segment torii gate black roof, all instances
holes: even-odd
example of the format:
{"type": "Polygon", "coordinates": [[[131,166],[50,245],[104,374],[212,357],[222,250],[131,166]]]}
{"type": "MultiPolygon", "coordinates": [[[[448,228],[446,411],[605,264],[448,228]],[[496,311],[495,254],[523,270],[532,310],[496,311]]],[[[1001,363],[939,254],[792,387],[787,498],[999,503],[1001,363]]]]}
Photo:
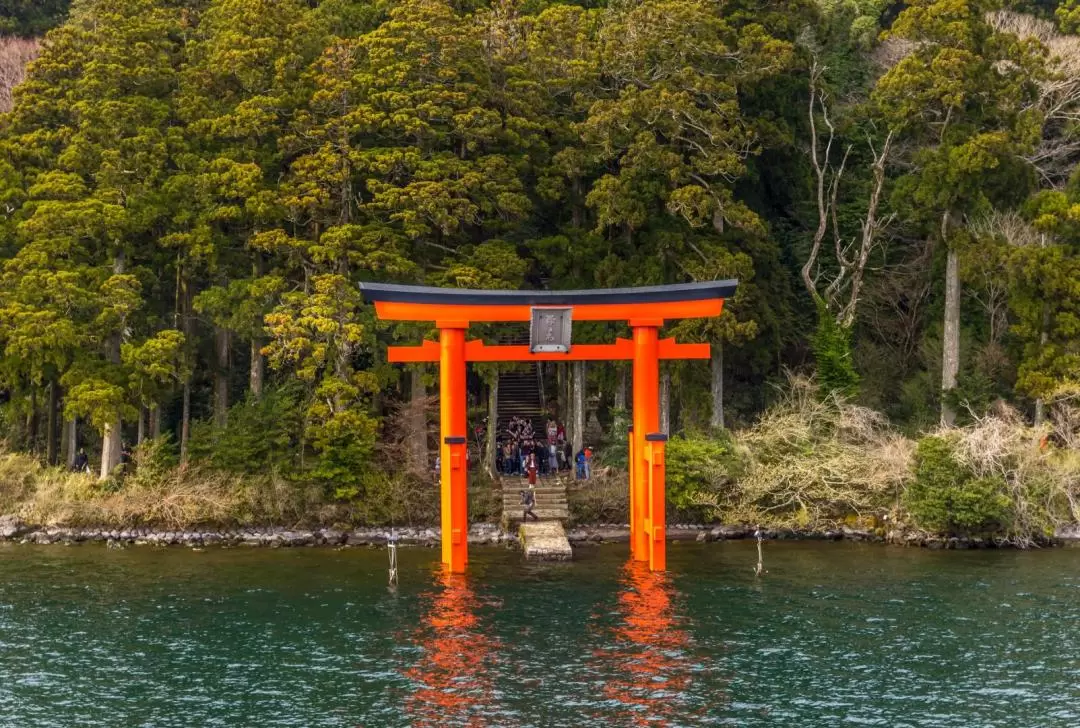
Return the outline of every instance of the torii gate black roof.
{"type": "Polygon", "coordinates": [[[739,283],[736,279],[727,280],[624,288],[556,291],[536,290],[463,289],[367,282],[361,282],[359,286],[365,299],[369,302],[382,301],[400,303],[446,304],[503,306],[516,305],[547,306],[569,306],[591,304],[661,303],[718,299],[727,299],[733,296],[739,283]]]}

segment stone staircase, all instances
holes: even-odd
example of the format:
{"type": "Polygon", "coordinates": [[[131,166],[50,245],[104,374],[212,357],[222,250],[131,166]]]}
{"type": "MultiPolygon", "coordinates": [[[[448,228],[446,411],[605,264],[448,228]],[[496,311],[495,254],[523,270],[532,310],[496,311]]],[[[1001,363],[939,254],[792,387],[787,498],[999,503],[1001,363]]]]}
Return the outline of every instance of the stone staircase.
{"type": "Polygon", "coordinates": [[[531,362],[527,369],[499,374],[498,407],[498,431],[500,435],[506,432],[511,418],[517,416],[528,420],[533,424],[535,436],[543,438],[546,421],[546,414],[542,401],[538,379],[539,375],[536,362],[531,362]]]}
{"type": "MultiPolygon", "coordinates": [[[[499,376],[497,432],[501,435],[506,432],[510,419],[515,416],[529,420],[532,424],[537,437],[543,437],[547,416],[541,390],[539,365],[535,362],[529,362],[525,367],[518,367],[515,371],[501,372],[499,376]]],[[[525,332],[505,334],[496,341],[500,345],[529,345],[529,334],[525,332]]]]}
{"type": "MultiPolygon", "coordinates": [[[[569,517],[566,487],[560,478],[546,478],[538,482],[534,490],[536,504],[533,511],[541,521],[563,521],[569,517]]],[[[528,489],[527,479],[515,477],[503,477],[503,528],[512,532],[512,526],[521,522],[523,513],[519,491],[528,489]]]]}

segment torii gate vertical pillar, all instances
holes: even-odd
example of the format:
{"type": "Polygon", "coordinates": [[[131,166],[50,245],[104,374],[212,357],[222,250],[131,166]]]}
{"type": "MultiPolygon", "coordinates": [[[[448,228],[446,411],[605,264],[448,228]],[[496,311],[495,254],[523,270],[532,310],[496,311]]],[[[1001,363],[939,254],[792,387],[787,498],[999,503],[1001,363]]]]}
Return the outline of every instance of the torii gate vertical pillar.
{"type": "Polygon", "coordinates": [[[650,479],[651,467],[646,460],[646,436],[659,430],[659,358],[658,331],[663,322],[659,320],[630,320],[633,336],[633,415],[631,485],[631,547],[633,559],[640,561],[650,561],[651,526],[649,522],[651,507],[650,479]]]}
{"type": "Polygon", "coordinates": [[[466,567],[468,526],[467,507],[467,452],[465,332],[468,323],[438,321],[437,325],[440,331],[440,457],[442,562],[449,573],[463,573],[466,567]]]}

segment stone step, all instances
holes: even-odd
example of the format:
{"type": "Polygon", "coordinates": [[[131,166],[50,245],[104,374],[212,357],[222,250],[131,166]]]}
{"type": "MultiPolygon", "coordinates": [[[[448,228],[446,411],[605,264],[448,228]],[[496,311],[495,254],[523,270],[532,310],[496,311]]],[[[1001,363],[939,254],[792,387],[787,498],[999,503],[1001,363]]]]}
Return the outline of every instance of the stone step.
{"type": "Polygon", "coordinates": [[[557,521],[535,523],[531,522],[521,524],[519,531],[519,536],[527,559],[545,561],[564,561],[572,559],[572,550],[562,525],[557,521]]]}
{"type": "MultiPolygon", "coordinates": [[[[569,504],[565,501],[558,501],[554,500],[548,501],[542,501],[538,500],[534,507],[537,509],[551,509],[568,510],[569,504]]],[[[504,501],[503,506],[504,510],[513,511],[520,511],[523,507],[519,501],[504,501]]]]}
{"type": "MultiPolygon", "coordinates": [[[[539,495],[555,495],[553,494],[564,495],[567,489],[561,485],[538,485],[532,489],[532,493],[539,495]]],[[[503,485],[502,490],[502,495],[517,497],[517,490],[529,490],[528,484],[523,479],[521,488],[517,484],[503,485]]]]}
{"type": "MultiPolygon", "coordinates": [[[[559,493],[541,494],[534,494],[536,502],[567,502],[567,497],[563,494],[559,493]]],[[[504,494],[503,499],[505,503],[515,504],[520,502],[520,495],[516,492],[512,494],[504,494]]]]}
{"type": "MultiPolygon", "coordinates": [[[[567,508],[542,508],[536,507],[533,512],[540,521],[551,520],[561,520],[569,517],[569,513],[567,508]]],[[[504,515],[510,522],[518,522],[522,520],[523,512],[522,508],[518,507],[504,510],[504,515]]]]}
{"type": "MultiPolygon", "coordinates": [[[[565,501],[567,497],[564,491],[540,493],[534,490],[533,495],[538,500],[549,500],[556,499],[565,501]]],[[[516,501],[520,499],[520,493],[516,490],[512,492],[503,492],[503,499],[506,501],[516,501]]],[[[520,490],[528,490],[524,488],[520,490]]]]}

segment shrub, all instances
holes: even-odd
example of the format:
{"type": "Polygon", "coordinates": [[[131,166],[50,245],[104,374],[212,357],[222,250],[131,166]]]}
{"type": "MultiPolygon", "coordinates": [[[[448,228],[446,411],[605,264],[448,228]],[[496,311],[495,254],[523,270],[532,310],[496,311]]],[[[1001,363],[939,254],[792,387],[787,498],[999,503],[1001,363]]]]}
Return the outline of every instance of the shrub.
{"type": "Polygon", "coordinates": [[[937,434],[928,439],[933,444],[919,445],[927,456],[917,460],[915,467],[917,478],[923,469],[926,484],[937,482],[946,489],[947,500],[942,504],[942,496],[917,485],[904,499],[917,522],[925,527],[940,529],[944,518],[950,530],[976,533],[980,528],[1013,545],[1029,546],[1052,533],[1059,524],[1077,521],[1080,490],[1080,458],[1075,450],[1052,447],[1045,441],[1047,430],[1027,426],[1019,414],[1007,406],[998,406],[993,414],[974,418],[970,426],[937,434]]]}
{"type": "Polygon", "coordinates": [[[914,478],[904,494],[904,504],[918,526],[935,531],[954,533],[1001,533],[1011,524],[1010,503],[1004,479],[991,475],[977,476],[971,468],[958,461],[954,455],[955,442],[944,436],[929,436],[919,441],[914,458],[914,478]]]}
{"type": "Polygon", "coordinates": [[[680,435],[672,438],[668,443],[666,453],[666,485],[669,504],[693,520],[705,519],[709,514],[705,504],[729,499],[736,478],[741,474],[742,465],[730,437],[725,432],[711,437],[696,434],[680,435]]]}
{"type": "Polygon", "coordinates": [[[819,304],[817,328],[811,337],[810,343],[817,365],[817,380],[823,397],[838,395],[850,397],[856,394],[860,379],[854,365],[852,354],[852,328],[838,324],[835,318],[824,306],[819,304]]]}
{"type": "Polygon", "coordinates": [[[228,427],[216,429],[211,422],[195,423],[189,447],[192,461],[209,465],[214,468],[237,473],[277,473],[290,474],[298,468],[294,458],[299,446],[297,434],[303,431],[302,389],[296,385],[269,389],[258,399],[250,398],[231,407],[228,413],[228,427]]]}

